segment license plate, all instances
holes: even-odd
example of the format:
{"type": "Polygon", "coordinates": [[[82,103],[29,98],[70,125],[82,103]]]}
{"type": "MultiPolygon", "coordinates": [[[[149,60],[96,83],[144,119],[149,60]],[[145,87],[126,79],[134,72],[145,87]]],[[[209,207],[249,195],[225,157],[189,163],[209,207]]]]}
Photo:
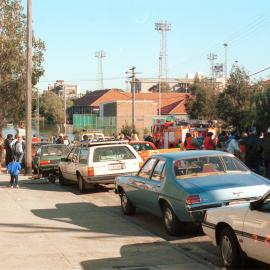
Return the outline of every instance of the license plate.
{"type": "Polygon", "coordinates": [[[113,164],[109,164],[109,170],[120,170],[124,168],[122,167],[124,167],[122,163],[117,163],[113,164]]]}

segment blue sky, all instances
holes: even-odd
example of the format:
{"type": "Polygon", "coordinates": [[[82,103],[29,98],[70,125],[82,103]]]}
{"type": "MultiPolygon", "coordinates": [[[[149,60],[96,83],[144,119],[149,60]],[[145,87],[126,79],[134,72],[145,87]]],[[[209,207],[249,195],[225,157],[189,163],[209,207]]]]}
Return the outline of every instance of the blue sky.
{"type": "MultiPolygon", "coordinates": [[[[154,30],[154,23],[160,20],[166,20],[171,23],[172,29],[167,36],[168,70],[168,77],[184,77],[186,73],[202,72],[209,75],[209,63],[206,56],[210,51],[218,55],[218,62],[223,62],[224,56],[223,42],[228,42],[228,63],[230,67],[236,59],[250,74],[270,65],[270,37],[269,33],[270,25],[270,0],[169,0],[165,1],[153,0],[101,0],[97,1],[89,0],[33,0],[33,25],[35,34],[46,42],[45,63],[44,61],[45,74],[38,85],[39,89],[46,89],[48,84],[60,79],[70,82],[78,83],[82,92],[88,89],[96,89],[98,68],[97,60],[94,56],[96,50],[104,50],[108,56],[103,60],[104,83],[105,88],[119,87],[126,90],[125,73],[132,65],[136,66],[138,71],[142,72],[141,77],[156,77],[158,73],[158,61],[160,46],[160,37],[158,32],[154,30]]],[[[259,75],[266,79],[270,74],[269,70],[259,75]]],[[[26,8],[26,0],[22,0],[23,4],[26,8]]]]}

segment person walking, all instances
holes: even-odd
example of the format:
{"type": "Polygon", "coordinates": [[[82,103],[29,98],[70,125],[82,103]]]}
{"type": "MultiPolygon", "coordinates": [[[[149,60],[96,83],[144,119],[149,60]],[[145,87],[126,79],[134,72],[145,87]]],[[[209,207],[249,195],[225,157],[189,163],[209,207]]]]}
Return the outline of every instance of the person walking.
{"type": "Polygon", "coordinates": [[[265,137],[262,142],[262,155],[264,163],[265,169],[265,176],[268,178],[270,178],[270,126],[267,131],[267,133],[265,137]]]}
{"type": "Polygon", "coordinates": [[[58,138],[56,144],[64,144],[64,135],[61,133],[60,133],[58,138]]]}
{"type": "Polygon", "coordinates": [[[260,174],[260,163],[261,159],[262,147],[259,137],[257,135],[256,127],[252,127],[249,129],[249,133],[248,137],[244,138],[241,144],[243,144],[246,148],[245,163],[249,169],[253,170],[255,173],[260,174]]]}
{"type": "Polygon", "coordinates": [[[4,141],[4,148],[6,152],[5,159],[5,165],[7,166],[12,160],[13,153],[12,152],[11,144],[13,140],[13,136],[12,134],[8,134],[6,139],[4,141]]]}
{"type": "Polygon", "coordinates": [[[24,150],[22,138],[21,136],[17,136],[17,140],[13,146],[13,149],[14,155],[16,159],[16,161],[20,163],[21,165],[22,163],[22,162],[24,154],[24,150]]]}
{"type": "Polygon", "coordinates": [[[17,162],[15,156],[14,157],[13,155],[12,160],[7,166],[7,170],[10,175],[10,187],[13,188],[15,183],[15,185],[18,189],[19,187],[19,182],[18,184],[19,178],[19,173],[21,169],[21,166],[19,162],[17,162]]]}
{"type": "Polygon", "coordinates": [[[216,146],[212,138],[213,134],[212,132],[208,132],[207,135],[204,140],[204,149],[207,150],[215,150],[216,148],[216,146]]]}

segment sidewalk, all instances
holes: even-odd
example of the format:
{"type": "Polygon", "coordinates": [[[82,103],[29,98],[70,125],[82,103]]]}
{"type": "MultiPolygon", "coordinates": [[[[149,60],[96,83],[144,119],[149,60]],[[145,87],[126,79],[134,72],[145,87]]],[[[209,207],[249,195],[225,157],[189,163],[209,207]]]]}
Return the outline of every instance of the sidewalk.
{"type": "Polygon", "coordinates": [[[113,270],[168,270],[191,269],[211,269],[211,265],[201,263],[188,256],[167,242],[123,218],[112,213],[112,206],[100,206],[84,200],[84,196],[63,188],[57,184],[52,184],[44,180],[28,180],[29,177],[21,176],[20,189],[10,189],[8,183],[10,175],[0,174],[0,193],[1,199],[0,218],[0,269],[81,269],[98,270],[102,269],[113,270]]]}

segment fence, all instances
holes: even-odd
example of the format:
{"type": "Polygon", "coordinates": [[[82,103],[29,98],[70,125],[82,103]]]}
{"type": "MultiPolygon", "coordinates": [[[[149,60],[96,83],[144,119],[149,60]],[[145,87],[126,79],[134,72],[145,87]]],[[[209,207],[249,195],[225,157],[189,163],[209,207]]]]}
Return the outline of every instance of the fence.
{"type": "Polygon", "coordinates": [[[112,135],[112,133],[116,131],[116,117],[99,117],[95,115],[91,114],[73,114],[73,126],[74,128],[79,130],[84,128],[91,129],[102,129],[105,135],[112,135]]]}

